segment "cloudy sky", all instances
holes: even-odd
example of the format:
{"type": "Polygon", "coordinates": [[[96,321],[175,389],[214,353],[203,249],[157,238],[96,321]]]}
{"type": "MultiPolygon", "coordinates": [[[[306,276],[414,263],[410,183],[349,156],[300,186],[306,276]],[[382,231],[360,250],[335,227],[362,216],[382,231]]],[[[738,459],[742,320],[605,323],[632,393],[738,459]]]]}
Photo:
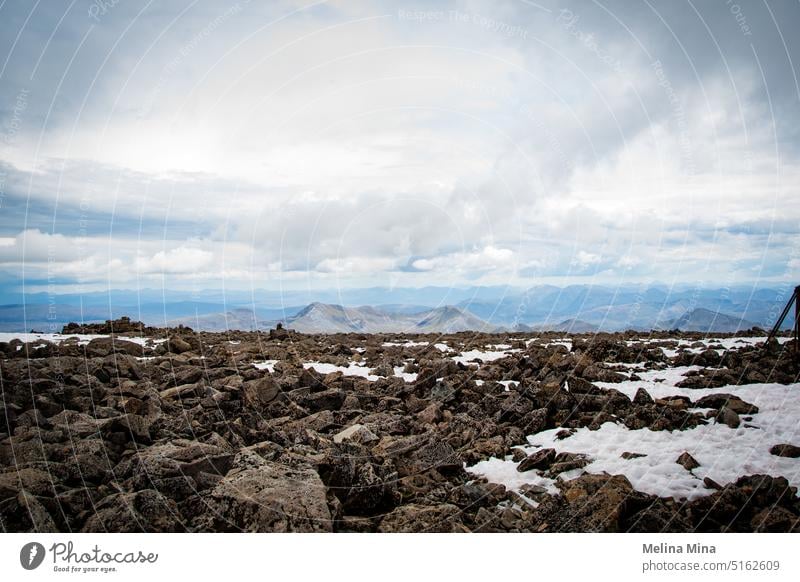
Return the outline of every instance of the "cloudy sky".
{"type": "Polygon", "coordinates": [[[5,287],[62,291],[116,288],[296,288],[311,287],[656,282],[722,285],[796,280],[800,274],[800,83],[800,1],[527,1],[385,2],[377,0],[239,2],[102,0],[42,1],[0,0],[0,277],[5,287]]]}

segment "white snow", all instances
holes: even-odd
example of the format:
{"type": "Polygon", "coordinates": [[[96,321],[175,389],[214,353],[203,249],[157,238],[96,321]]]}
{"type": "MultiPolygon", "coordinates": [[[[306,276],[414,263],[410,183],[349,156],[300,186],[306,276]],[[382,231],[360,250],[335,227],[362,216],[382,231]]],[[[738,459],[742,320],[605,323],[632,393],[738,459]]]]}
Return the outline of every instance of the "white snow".
{"type": "MultiPolygon", "coordinates": [[[[424,341],[418,342],[410,340],[407,340],[402,342],[384,342],[381,346],[388,347],[409,347],[424,346],[429,345],[429,342],[424,341]]],[[[437,349],[440,345],[445,346],[445,350],[450,349],[444,344],[436,344],[437,349]]]]}
{"type": "MultiPolygon", "coordinates": [[[[698,354],[708,349],[713,349],[720,355],[728,350],[733,350],[748,346],[753,346],[766,342],[767,336],[761,336],[759,337],[739,337],[717,338],[707,338],[696,340],[680,339],[674,340],[657,338],[636,340],[627,340],[626,342],[629,346],[640,342],[650,347],[661,348],[665,355],[671,358],[677,355],[681,352],[685,352],[693,354],[698,354]],[[669,348],[664,346],[677,342],[677,348],[669,348]],[[697,343],[703,344],[700,346],[690,347],[697,343]]],[[[790,337],[778,337],[777,341],[782,344],[790,340],[790,337]]]]}
{"type": "Polygon", "coordinates": [[[14,339],[18,339],[25,343],[37,341],[47,341],[58,344],[70,338],[77,338],[80,345],[85,345],[94,339],[104,338],[110,336],[105,335],[85,334],[81,335],[79,334],[67,335],[55,333],[32,333],[0,332],[0,342],[9,342],[14,339]]]}
{"type": "MultiPolygon", "coordinates": [[[[634,488],[645,493],[666,497],[693,499],[714,492],[703,485],[703,477],[709,477],[721,485],[734,482],[743,475],[766,474],[785,477],[792,486],[800,487],[800,459],[778,457],[770,454],[768,449],[777,444],[800,444],[800,384],[755,384],[704,389],[676,388],[675,384],[680,381],[685,373],[699,367],[694,366],[644,372],[640,374],[644,380],[618,383],[595,383],[603,388],[614,388],[632,397],[641,386],[654,398],[683,394],[695,401],[708,394],[731,393],[761,409],[737,429],[712,422],[692,429],[671,431],[631,430],[622,425],[608,422],[595,431],[583,428],[561,441],[555,438],[558,428],[545,431],[527,437],[528,445],[523,449],[529,454],[541,448],[552,448],[559,452],[583,453],[593,460],[584,470],[589,473],[623,474],[630,480],[634,488]],[[683,452],[689,452],[701,465],[690,473],[675,461],[683,452]],[[626,460],[620,457],[623,452],[641,453],[648,456],[626,460]],[[663,377],[663,383],[654,381],[663,377]]],[[[527,482],[549,488],[555,482],[544,477],[538,471],[516,472],[517,463],[509,458],[482,461],[467,470],[515,490],[527,482]]],[[[558,479],[572,479],[582,474],[582,469],[561,474],[558,479]]],[[[705,413],[708,409],[695,408],[690,410],[705,413]]]]}
{"type": "Polygon", "coordinates": [[[380,376],[369,374],[370,369],[366,365],[351,362],[348,366],[337,366],[333,364],[316,362],[303,363],[303,367],[307,369],[314,369],[317,373],[325,375],[335,372],[341,372],[346,376],[357,376],[365,378],[370,381],[374,381],[379,380],[380,376]]]}
{"type": "Polygon", "coordinates": [[[144,347],[148,346],[148,342],[152,342],[154,344],[160,344],[166,342],[167,340],[166,338],[162,339],[157,339],[146,337],[137,337],[117,336],[116,339],[133,342],[143,346],[144,347]]]}
{"type": "Polygon", "coordinates": [[[452,358],[454,361],[469,365],[473,360],[477,358],[483,361],[484,363],[493,361],[507,357],[510,353],[507,351],[490,351],[470,350],[452,358]]]}
{"type": "Polygon", "coordinates": [[[274,367],[278,360],[264,360],[266,361],[252,363],[254,367],[260,370],[266,370],[273,374],[274,370],[274,367]]]}
{"type": "Polygon", "coordinates": [[[515,386],[518,385],[518,382],[508,380],[510,381],[499,381],[498,383],[504,386],[505,390],[506,391],[510,391],[511,386],[515,386]]]}
{"type": "Polygon", "coordinates": [[[558,345],[562,345],[566,347],[571,351],[572,347],[572,340],[568,338],[558,338],[554,340],[550,341],[543,340],[543,338],[533,338],[526,341],[526,346],[530,346],[539,340],[542,347],[548,347],[558,345]]]}
{"type": "MultiPolygon", "coordinates": [[[[370,368],[364,364],[351,362],[346,366],[338,366],[333,364],[317,362],[310,362],[302,364],[305,369],[313,369],[318,373],[324,375],[334,372],[341,372],[346,376],[356,376],[365,378],[371,382],[377,381],[381,376],[370,374],[370,368]]],[[[402,378],[405,382],[412,382],[416,381],[418,373],[407,373],[403,372],[405,366],[397,366],[393,368],[394,377],[402,378]]]]}
{"type": "Polygon", "coordinates": [[[561,345],[565,346],[568,350],[572,351],[572,345],[573,345],[571,340],[565,340],[561,341],[555,341],[544,344],[547,347],[559,345],[561,345]]]}
{"type": "Polygon", "coordinates": [[[593,382],[596,386],[606,389],[615,389],[625,394],[630,398],[634,397],[639,388],[643,388],[654,398],[662,398],[667,396],[680,395],[688,396],[693,400],[700,397],[699,390],[690,388],[677,388],[676,384],[685,379],[685,374],[690,371],[703,369],[701,366],[681,366],[660,370],[650,370],[636,373],[640,380],[627,380],[619,383],[603,382],[593,382]]]}
{"type": "Polygon", "coordinates": [[[437,343],[433,346],[437,349],[444,352],[450,351],[450,348],[447,344],[443,343],[437,343]]]}
{"type": "Polygon", "coordinates": [[[404,366],[395,366],[394,369],[394,376],[396,377],[403,378],[405,382],[416,382],[418,375],[417,373],[408,373],[404,372],[404,366]]]}
{"type": "Polygon", "coordinates": [[[471,467],[466,468],[468,472],[486,478],[489,482],[503,484],[508,490],[518,491],[525,483],[545,487],[549,493],[554,494],[558,492],[555,486],[556,481],[543,476],[537,471],[530,471],[521,473],[516,470],[518,464],[510,460],[504,460],[496,458],[492,458],[487,460],[481,461],[471,467]]]}
{"type": "MultiPolygon", "coordinates": [[[[29,333],[7,332],[0,332],[0,342],[9,342],[14,339],[18,339],[23,342],[47,341],[55,344],[59,344],[70,338],[77,338],[79,345],[86,345],[92,340],[112,337],[107,334],[70,334],[48,333],[29,333]]],[[[149,341],[155,344],[163,343],[167,339],[157,339],[145,337],[131,337],[118,335],[114,338],[121,341],[129,341],[143,346],[147,346],[149,341]]],[[[35,347],[42,347],[46,344],[42,344],[35,347]]]]}

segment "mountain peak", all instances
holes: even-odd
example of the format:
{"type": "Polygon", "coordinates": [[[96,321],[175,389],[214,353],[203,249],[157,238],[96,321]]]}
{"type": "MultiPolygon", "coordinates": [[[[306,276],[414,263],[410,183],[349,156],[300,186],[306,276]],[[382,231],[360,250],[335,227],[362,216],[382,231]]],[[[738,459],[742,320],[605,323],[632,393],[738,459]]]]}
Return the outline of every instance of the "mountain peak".
{"type": "Polygon", "coordinates": [[[294,316],[286,320],[287,327],[303,333],[380,333],[391,332],[428,333],[489,330],[493,327],[477,317],[454,306],[448,305],[420,312],[406,312],[402,310],[388,310],[373,306],[347,307],[316,302],[307,306],[294,316]]]}

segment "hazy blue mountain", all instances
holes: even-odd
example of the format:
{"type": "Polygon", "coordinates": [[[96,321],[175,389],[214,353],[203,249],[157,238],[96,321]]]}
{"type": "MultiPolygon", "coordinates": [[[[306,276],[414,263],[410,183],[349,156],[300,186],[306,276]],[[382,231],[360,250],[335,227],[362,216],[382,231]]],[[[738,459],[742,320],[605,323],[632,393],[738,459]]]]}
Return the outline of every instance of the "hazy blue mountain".
{"type": "Polygon", "coordinates": [[[447,306],[416,313],[404,313],[388,311],[368,306],[352,308],[329,304],[313,303],[301,311],[296,316],[286,319],[284,323],[288,328],[307,333],[341,333],[354,332],[367,333],[390,332],[421,333],[440,333],[477,330],[491,330],[495,328],[471,314],[452,306],[447,306]]]}
{"type": "Polygon", "coordinates": [[[719,312],[712,311],[707,309],[699,308],[686,313],[666,326],[667,329],[677,329],[683,331],[724,332],[733,332],[750,329],[756,325],[755,323],[719,312]]]}
{"type": "MultiPolygon", "coordinates": [[[[455,307],[462,313],[444,318],[459,322],[457,327],[488,324],[508,329],[538,329],[553,328],[566,321],[579,321],[601,330],[613,331],[629,329],[644,330],[668,326],[694,310],[707,310],[769,329],[788,298],[789,288],[759,288],[747,287],[708,289],[656,284],[648,286],[629,286],[573,285],[562,287],[539,285],[525,289],[507,286],[475,287],[372,288],[315,290],[228,290],[170,291],[159,289],[116,289],[104,292],[52,295],[45,293],[29,294],[0,307],[0,328],[9,331],[24,331],[31,328],[46,329],[51,325],[59,327],[71,321],[100,321],[125,315],[158,326],[179,323],[202,329],[259,328],[296,315],[307,306],[317,304],[362,310],[359,314],[332,316],[331,326],[349,329],[347,321],[362,318],[374,328],[383,317],[416,325],[424,317],[415,316],[433,309],[455,307]],[[378,311],[371,314],[362,307],[371,306],[378,311]],[[27,319],[23,317],[23,300],[27,319]]],[[[702,325],[700,311],[694,318],[687,316],[681,323],[702,325]]],[[[793,324],[790,317],[783,325],[788,329],[793,324]]],[[[1,298],[9,299],[13,295],[6,292],[1,298]]]]}

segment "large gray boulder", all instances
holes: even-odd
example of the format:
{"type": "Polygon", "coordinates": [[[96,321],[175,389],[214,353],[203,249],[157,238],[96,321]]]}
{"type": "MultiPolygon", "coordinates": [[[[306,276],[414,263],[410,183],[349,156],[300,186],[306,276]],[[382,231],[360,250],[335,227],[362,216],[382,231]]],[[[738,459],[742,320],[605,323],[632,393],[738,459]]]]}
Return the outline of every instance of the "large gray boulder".
{"type": "Polygon", "coordinates": [[[326,501],[326,488],[316,471],[310,466],[293,467],[266,460],[253,461],[252,455],[248,460],[249,468],[234,469],[212,489],[206,497],[207,511],[198,521],[199,530],[259,532],[333,532],[331,513],[326,501]]]}

